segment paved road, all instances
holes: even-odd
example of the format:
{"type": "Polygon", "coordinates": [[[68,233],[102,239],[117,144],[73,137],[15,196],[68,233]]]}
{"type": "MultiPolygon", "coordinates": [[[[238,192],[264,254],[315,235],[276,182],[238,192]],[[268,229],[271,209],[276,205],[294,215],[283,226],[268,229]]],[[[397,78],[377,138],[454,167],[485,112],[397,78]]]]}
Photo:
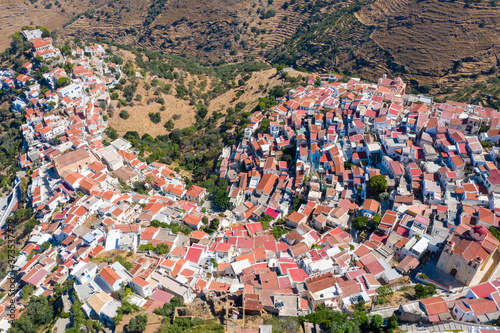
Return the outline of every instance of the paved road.
{"type": "Polygon", "coordinates": [[[433,325],[427,325],[423,326],[412,323],[407,323],[400,325],[400,328],[409,332],[417,332],[421,333],[430,332],[446,332],[455,331],[472,332],[476,332],[480,329],[496,329],[491,326],[486,326],[476,325],[471,323],[449,322],[447,323],[440,323],[433,325]]]}
{"type": "Polygon", "coordinates": [[[19,187],[20,182],[16,180],[16,183],[9,198],[9,204],[6,210],[3,214],[0,219],[0,227],[1,229],[4,225],[7,218],[10,214],[11,213],[14,206],[18,201],[20,194],[20,185],[19,187]]]}
{"type": "Polygon", "coordinates": [[[63,307],[63,311],[67,312],[68,314],[71,310],[71,308],[72,304],[68,294],[66,293],[62,295],[63,307]]]}
{"type": "Polygon", "coordinates": [[[64,318],[60,317],[56,322],[52,330],[53,333],[62,333],[69,329],[71,327],[71,323],[70,318],[64,318]]]}

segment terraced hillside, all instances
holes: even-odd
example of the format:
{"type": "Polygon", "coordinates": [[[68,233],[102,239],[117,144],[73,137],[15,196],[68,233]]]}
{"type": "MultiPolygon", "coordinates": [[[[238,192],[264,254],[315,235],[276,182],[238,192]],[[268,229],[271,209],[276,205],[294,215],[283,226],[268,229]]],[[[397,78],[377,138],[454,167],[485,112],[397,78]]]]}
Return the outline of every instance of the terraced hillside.
{"type": "Polygon", "coordinates": [[[289,38],[294,36],[298,28],[313,14],[335,9],[334,3],[342,3],[338,0],[312,0],[307,2],[294,0],[241,0],[237,1],[221,0],[217,1],[201,0],[193,3],[182,0],[149,0],[138,2],[131,0],[114,0],[65,27],[65,32],[68,36],[91,37],[97,36],[123,44],[135,43],[150,49],[161,50],[176,54],[186,54],[197,59],[217,61],[221,59],[231,62],[248,60],[250,55],[258,57],[263,55],[264,51],[269,49],[289,38]]]}
{"type": "Polygon", "coordinates": [[[66,35],[84,37],[99,37],[119,43],[139,45],[146,48],[176,54],[183,54],[203,61],[220,62],[238,62],[256,58],[276,63],[283,63],[310,69],[345,70],[352,66],[360,70],[364,65],[370,73],[378,67],[377,74],[387,71],[387,65],[380,66],[380,47],[369,38],[372,31],[353,16],[354,9],[359,9],[362,3],[349,1],[333,0],[243,0],[235,1],[223,0],[215,1],[201,0],[194,3],[188,3],[184,0],[147,0],[138,4],[132,0],[114,0],[84,16],[65,28],[66,35]],[[308,33],[313,30],[318,39],[314,41],[308,33]],[[329,49],[318,56],[317,51],[323,48],[329,49]]]}
{"type": "Polygon", "coordinates": [[[433,0],[418,1],[412,0],[375,0],[361,9],[355,16],[364,24],[377,26],[371,37],[382,49],[390,51],[396,62],[405,66],[409,76],[427,76],[439,79],[456,72],[463,74],[485,73],[498,62],[498,54],[500,50],[500,5],[496,6],[494,1],[476,1],[472,2],[433,0]]]}
{"type": "MultiPolygon", "coordinates": [[[[469,0],[465,2],[450,0],[359,0],[334,11],[322,12],[312,16],[304,22],[294,35],[283,43],[267,52],[267,59],[271,62],[303,67],[310,70],[332,70],[360,76],[367,79],[377,79],[383,72],[401,76],[410,81],[411,87],[425,93],[429,91],[444,98],[478,82],[490,82],[497,77],[497,68],[500,64],[499,56],[500,48],[500,6],[493,0],[469,0]]],[[[480,99],[483,92],[475,95],[475,100],[480,99]]]]}
{"type": "MultiPolygon", "coordinates": [[[[106,40],[193,58],[208,64],[247,62],[253,60],[265,61],[272,64],[281,64],[317,71],[336,71],[372,80],[385,73],[406,78],[412,88],[442,96],[450,96],[479,82],[488,83],[495,82],[500,64],[500,0],[231,0],[201,0],[195,1],[175,0],[83,0],[78,2],[63,0],[52,3],[47,0],[33,0],[19,4],[13,0],[6,0],[0,6],[5,23],[0,31],[4,39],[23,25],[43,25],[52,30],[65,27],[59,31],[69,37],[95,38],[100,37],[106,40]]],[[[479,100],[484,93],[496,99],[496,86],[474,95],[479,100]]]]}
{"type": "Polygon", "coordinates": [[[363,25],[353,14],[362,6],[362,2],[338,4],[334,10],[317,12],[305,21],[293,36],[281,44],[269,50],[266,54],[267,59],[274,63],[281,63],[296,67],[302,67],[312,70],[342,71],[348,74],[356,74],[368,78],[374,78],[385,72],[389,71],[388,67],[391,57],[370,38],[374,26],[363,25]]]}
{"type": "Polygon", "coordinates": [[[109,40],[124,44],[138,43],[138,31],[143,28],[143,22],[146,18],[151,4],[150,0],[133,1],[127,0],[112,0],[95,10],[90,10],[73,22],[67,25],[64,30],[65,35],[84,38],[95,37],[104,37],[109,40]]]}

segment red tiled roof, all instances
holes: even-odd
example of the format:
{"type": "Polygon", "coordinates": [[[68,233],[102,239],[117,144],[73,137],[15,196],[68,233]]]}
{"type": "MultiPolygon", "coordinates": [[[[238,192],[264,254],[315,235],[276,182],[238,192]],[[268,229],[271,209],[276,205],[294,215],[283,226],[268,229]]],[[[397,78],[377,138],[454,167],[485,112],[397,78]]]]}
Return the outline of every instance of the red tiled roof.
{"type": "Polygon", "coordinates": [[[113,286],[115,282],[121,279],[121,277],[110,267],[104,267],[99,274],[108,284],[108,285],[113,286]]]}
{"type": "Polygon", "coordinates": [[[437,314],[449,312],[448,306],[447,306],[445,301],[439,296],[435,296],[430,298],[420,300],[420,302],[424,307],[426,309],[427,315],[431,316],[432,315],[437,315],[437,314]]]}

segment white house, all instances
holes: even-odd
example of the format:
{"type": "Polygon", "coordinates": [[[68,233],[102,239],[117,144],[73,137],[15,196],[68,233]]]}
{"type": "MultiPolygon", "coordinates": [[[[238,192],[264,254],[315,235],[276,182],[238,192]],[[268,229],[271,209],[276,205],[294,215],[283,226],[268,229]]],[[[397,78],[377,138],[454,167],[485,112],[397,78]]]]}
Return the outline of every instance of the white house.
{"type": "Polygon", "coordinates": [[[101,271],[96,278],[96,281],[101,285],[108,288],[109,289],[113,292],[119,290],[123,283],[123,279],[120,276],[113,268],[109,267],[104,267],[101,271]]]}
{"type": "Polygon", "coordinates": [[[142,278],[138,276],[133,278],[129,284],[129,285],[133,291],[145,298],[150,296],[153,292],[153,288],[152,287],[147,281],[142,278]]]}
{"type": "Polygon", "coordinates": [[[83,91],[81,85],[75,83],[71,83],[71,84],[65,87],[63,87],[58,90],[58,94],[59,94],[61,98],[68,97],[73,99],[77,97],[82,94],[83,94],[83,91]]]}
{"type": "Polygon", "coordinates": [[[95,263],[91,262],[86,263],[82,261],[81,261],[74,267],[71,275],[75,276],[75,281],[80,284],[84,284],[95,276],[97,272],[97,266],[95,263]]]}
{"type": "Polygon", "coordinates": [[[117,309],[121,306],[121,302],[115,300],[109,295],[103,292],[99,292],[94,294],[89,298],[87,302],[82,308],[89,318],[92,318],[93,315],[97,315],[102,322],[108,325],[113,325],[113,319],[117,314],[117,309]]]}

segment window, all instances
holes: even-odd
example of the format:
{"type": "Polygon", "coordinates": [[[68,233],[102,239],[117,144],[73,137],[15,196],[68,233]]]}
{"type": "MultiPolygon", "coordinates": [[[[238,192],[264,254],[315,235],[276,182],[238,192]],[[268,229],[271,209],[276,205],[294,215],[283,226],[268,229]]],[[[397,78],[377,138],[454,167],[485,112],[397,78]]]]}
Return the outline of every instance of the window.
{"type": "Polygon", "coordinates": [[[441,263],[440,268],[443,268],[443,264],[442,265],[441,263]]]}

